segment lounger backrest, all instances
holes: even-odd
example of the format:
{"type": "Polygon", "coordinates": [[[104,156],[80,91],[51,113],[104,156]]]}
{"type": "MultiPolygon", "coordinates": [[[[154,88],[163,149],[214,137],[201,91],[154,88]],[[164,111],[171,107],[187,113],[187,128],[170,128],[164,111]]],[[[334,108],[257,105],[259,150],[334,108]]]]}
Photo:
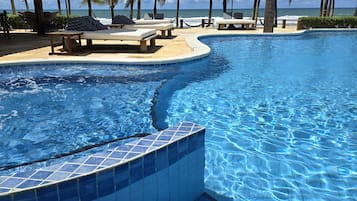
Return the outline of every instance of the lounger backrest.
{"type": "Polygon", "coordinates": [[[164,14],[162,13],[158,13],[155,15],[155,19],[164,19],[164,14]]]}
{"type": "Polygon", "coordinates": [[[239,12],[235,13],[234,13],[233,17],[236,19],[243,19],[243,13],[239,12]]]}
{"type": "Polygon", "coordinates": [[[151,13],[145,13],[144,16],[144,20],[152,20],[153,18],[153,14],[151,13]]]}
{"type": "Polygon", "coordinates": [[[96,20],[92,17],[88,16],[81,16],[83,17],[78,17],[70,19],[66,27],[66,30],[85,31],[92,31],[108,29],[105,25],[101,24],[100,22],[96,20]]]}
{"type": "Polygon", "coordinates": [[[135,24],[135,22],[129,18],[123,15],[118,15],[114,17],[112,21],[112,24],[135,24]]]}
{"type": "Polygon", "coordinates": [[[223,19],[232,19],[232,17],[231,13],[225,12],[223,12],[223,19]]]}

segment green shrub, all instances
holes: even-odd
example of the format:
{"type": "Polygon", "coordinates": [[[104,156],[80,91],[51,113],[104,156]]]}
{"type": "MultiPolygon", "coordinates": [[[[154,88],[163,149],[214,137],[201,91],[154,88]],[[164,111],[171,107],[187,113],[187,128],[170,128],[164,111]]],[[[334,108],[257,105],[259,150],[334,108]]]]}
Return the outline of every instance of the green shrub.
{"type": "MultiPolygon", "coordinates": [[[[27,22],[21,17],[17,15],[9,15],[8,17],[10,26],[14,29],[18,29],[31,28],[31,22],[27,22]]],[[[67,16],[58,15],[53,19],[52,23],[54,24],[56,28],[61,29],[65,28],[66,25],[69,19],[71,18],[78,17],[76,16],[71,16],[67,18],[67,16]]]]}
{"type": "Polygon", "coordinates": [[[302,17],[298,19],[297,29],[299,30],[303,29],[318,28],[357,28],[357,17],[355,16],[338,16],[334,17],[302,17]]]}

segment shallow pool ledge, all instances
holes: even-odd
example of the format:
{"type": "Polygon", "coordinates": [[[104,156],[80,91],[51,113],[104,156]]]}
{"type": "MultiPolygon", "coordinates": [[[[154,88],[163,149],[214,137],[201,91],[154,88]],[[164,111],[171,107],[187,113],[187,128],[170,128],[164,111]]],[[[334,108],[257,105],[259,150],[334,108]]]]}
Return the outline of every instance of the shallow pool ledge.
{"type": "Polygon", "coordinates": [[[104,201],[141,201],[145,200],[156,201],[165,201],[169,200],[176,201],[192,201],[198,198],[204,191],[204,169],[205,165],[204,150],[204,142],[205,128],[194,123],[182,121],[179,125],[119,146],[78,159],[60,164],[30,171],[0,176],[0,201],[60,201],[64,200],[79,201],[93,200],[104,201]]]}

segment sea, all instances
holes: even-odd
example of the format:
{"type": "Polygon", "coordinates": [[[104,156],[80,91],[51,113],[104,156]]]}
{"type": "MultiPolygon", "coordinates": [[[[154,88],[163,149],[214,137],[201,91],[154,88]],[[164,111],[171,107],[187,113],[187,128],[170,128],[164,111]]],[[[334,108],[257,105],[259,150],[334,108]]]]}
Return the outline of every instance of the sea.
{"type": "MultiPolygon", "coordinates": [[[[320,10],[319,8],[278,8],[278,16],[319,16],[320,10]]],[[[209,9],[180,9],[179,14],[180,18],[186,18],[207,17],[209,14],[209,9]]],[[[350,16],[354,14],[356,8],[335,8],[334,16],[350,16]]],[[[93,12],[94,17],[99,18],[105,18],[109,19],[111,15],[109,8],[107,9],[94,9],[93,12]]],[[[157,13],[164,13],[165,18],[175,18],[176,14],[176,9],[158,9],[157,13]]],[[[88,9],[72,9],[71,12],[72,15],[83,16],[88,15],[88,9]]],[[[242,12],[245,17],[252,17],[252,9],[233,9],[233,12],[242,12]]],[[[129,9],[115,9],[115,15],[124,15],[129,16],[129,9]]],[[[222,17],[222,9],[212,9],[212,17],[222,17]]],[[[146,13],[151,13],[154,11],[146,9],[141,9],[141,18],[146,13]]],[[[259,16],[263,17],[264,13],[264,9],[259,9],[259,16]]],[[[58,10],[45,10],[43,11],[54,12],[58,12],[58,10]]],[[[135,17],[137,16],[137,12],[134,8],[133,15],[135,17]]],[[[62,10],[62,15],[66,15],[65,9],[62,10]]],[[[227,12],[231,12],[231,9],[228,9],[227,12]]],[[[17,10],[21,12],[25,10],[17,10]]],[[[8,12],[10,13],[10,9],[8,12]]]]}

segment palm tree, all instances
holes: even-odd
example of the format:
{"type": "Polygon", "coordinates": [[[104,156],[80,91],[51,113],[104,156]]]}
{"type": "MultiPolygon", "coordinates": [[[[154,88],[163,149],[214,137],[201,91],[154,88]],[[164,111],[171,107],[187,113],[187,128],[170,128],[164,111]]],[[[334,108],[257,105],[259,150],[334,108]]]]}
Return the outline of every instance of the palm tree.
{"type": "Polygon", "coordinates": [[[320,17],[333,16],[334,14],[335,1],[333,0],[321,0],[320,5],[320,17]]]}
{"type": "Polygon", "coordinates": [[[265,6],[264,19],[264,27],[263,32],[266,33],[271,33],[273,32],[274,22],[274,1],[276,0],[266,0],[265,6]]]}
{"type": "Polygon", "coordinates": [[[15,5],[14,0],[10,0],[12,12],[13,15],[16,15],[16,9],[15,5]]]}
{"type": "MultiPolygon", "coordinates": [[[[113,19],[115,15],[114,10],[115,6],[122,0],[104,0],[103,4],[104,3],[105,3],[109,5],[111,12],[111,18],[113,19]]],[[[99,3],[97,0],[95,3],[99,4],[99,3]]]]}
{"type": "Polygon", "coordinates": [[[31,10],[29,9],[29,5],[27,0],[23,0],[25,4],[26,8],[26,12],[27,11],[31,10]]]}
{"type": "Polygon", "coordinates": [[[179,25],[179,12],[180,2],[181,1],[177,0],[176,13],[176,27],[180,26],[179,25]]]}
{"type": "Polygon", "coordinates": [[[227,0],[223,0],[223,12],[225,13],[227,9],[227,0]]]}
{"type": "Polygon", "coordinates": [[[357,16],[357,7],[356,5],[354,16],[357,16]]]}
{"type": "Polygon", "coordinates": [[[59,0],[57,0],[58,12],[59,15],[62,15],[61,6],[61,1],[59,0]]]}
{"type": "Polygon", "coordinates": [[[140,19],[141,17],[141,0],[137,0],[137,19],[140,19]]]}
{"type": "Polygon", "coordinates": [[[71,15],[71,5],[70,0],[65,0],[66,9],[67,17],[70,15],[71,15]]]}
{"type": "Polygon", "coordinates": [[[129,16],[131,20],[133,17],[133,8],[135,0],[127,0],[126,3],[125,7],[127,8],[130,7],[130,11],[129,16]]]}
{"type": "Polygon", "coordinates": [[[209,9],[209,14],[208,25],[210,25],[211,24],[212,12],[213,0],[210,0],[209,9]]]}
{"type": "Polygon", "coordinates": [[[154,0],[154,5],[153,12],[155,17],[157,13],[157,1],[162,5],[167,1],[165,0],[154,0]]]}

